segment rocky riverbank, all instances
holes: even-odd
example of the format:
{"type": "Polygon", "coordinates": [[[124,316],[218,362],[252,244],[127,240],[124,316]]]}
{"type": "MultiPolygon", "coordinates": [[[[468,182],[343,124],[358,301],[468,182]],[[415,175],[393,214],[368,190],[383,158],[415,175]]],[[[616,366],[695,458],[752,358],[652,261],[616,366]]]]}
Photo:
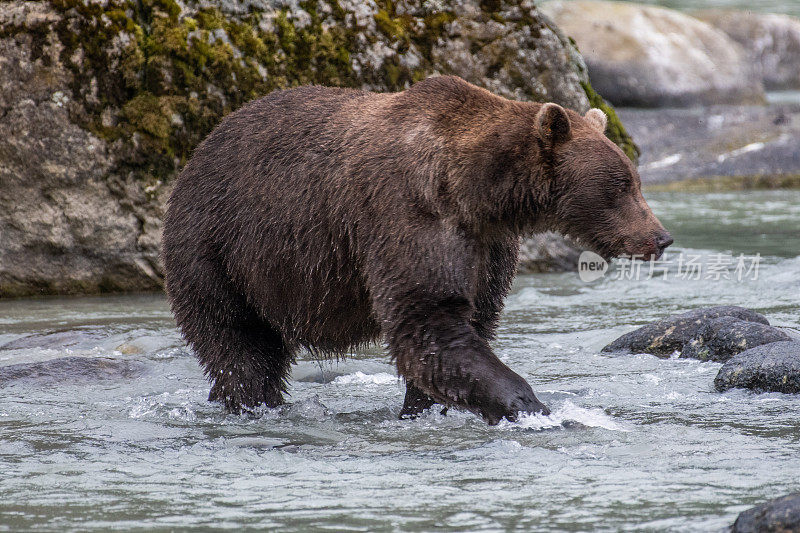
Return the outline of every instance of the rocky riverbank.
{"type": "Polygon", "coordinates": [[[509,98],[557,102],[580,111],[599,105],[611,114],[609,133],[633,158],[637,151],[609,106],[592,90],[582,58],[562,32],[529,1],[507,0],[488,3],[469,0],[455,0],[434,4],[423,2],[334,2],[319,0],[305,3],[153,0],[88,2],[80,0],[14,1],[0,3],[0,296],[157,290],[164,284],[158,255],[162,212],[171,181],[192,150],[222,116],[247,101],[275,89],[309,83],[356,87],[385,91],[397,90],[433,74],[454,74],[509,98]]]}
{"type": "Polygon", "coordinates": [[[698,105],[743,104],[764,103],[764,90],[795,90],[800,88],[800,19],[785,15],[721,9],[709,9],[692,13],[686,13],[659,7],[629,3],[592,0],[554,1],[544,2],[541,10],[574,39],[584,55],[594,86],[616,105],[640,107],[681,107],[698,105]]]}
{"type": "Polygon", "coordinates": [[[542,9],[569,35],[573,37],[584,54],[593,82],[617,106],[666,107],[721,103],[736,104],[763,103],[764,89],[744,51],[722,31],[698,19],[674,10],[629,3],[580,0],[546,2],[542,9]]]}
{"type": "Polygon", "coordinates": [[[722,106],[658,109],[619,109],[619,115],[641,148],[639,171],[644,183],[664,185],[679,181],[696,180],[701,183],[684,183],[677,186],[707,191],[715,187],[732,188],[751,186],[776,188],[800,186],[800,112],[800,104],[778,104],[765,106],[722,106]]]}
{"type": "MultiPolygon", "coordinates": [[[[619,115],[641,149],[640,172],[645,183],[665,184],[681,180],[735,177],[734,187],[748,184],[773,187],[800,186],[800,99],[782,98],[782,104],[765,105],[765,90],[800,90],[800,19],[791,16],[720,9],[711,9],[689,14],[659,7],[627,3],[580,0],[544,2],[541,9],[575,40],[585,58],[593,84],[615,105],[624,106],[619,115]]],[[[732,180],[723,180],[724,186],[731,186],[732,180]]]]}

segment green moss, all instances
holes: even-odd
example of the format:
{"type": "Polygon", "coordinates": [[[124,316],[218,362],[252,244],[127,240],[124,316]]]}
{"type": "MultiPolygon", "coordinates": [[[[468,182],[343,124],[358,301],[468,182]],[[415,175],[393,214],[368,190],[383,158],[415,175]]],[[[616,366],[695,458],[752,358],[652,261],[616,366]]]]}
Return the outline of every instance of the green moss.
{"type": "Polygon", "coordinates": [[[591,107],[602,110],[608,116],[608,125],[606,131],[606,135],[623,150],[623,151],[632,161],[637,162],[641,153],[639,148],[627,132],[613,107],[607,102],[594,90],[589,82],[586,82],[581,84],[589,100],[591,107]]]}
{"type": "Polygon", "coordinates": [[[197,24],[204,29],[209,30],[224,28],[226,21],[220,11],[212,8],[203,8],[196,14],[197,24]]]}
{"type": "Polygon", "coordinates": [[[431,10],[416,18],[404,13],[398,13],[393,0],[377,0],[379,10],[374,17],[378,29],[385,38],[386,44],[393,47],[400,54],[404,54],[413,46],[419,57],[419,64],[413,68],[403,64],[396,55],[386,59],[380,70],[381,78],[367,81],[384,86],[388,89],[395,91],[404,89],[409,85],[428,77],[435,70],[432,65],[432,49],[445,31],[445,26],[457,18],[453,12],[446,10],[431,10]]]}
{"type": "Polygon", "coordinates": [[[385,35],[393,39],[407,39],[407,33],[404,21],[400,18],[390,16],[386,10],[380,10],[374,16],[378,29],[385,35]]]}
{"type": "Polygon", "coordinates": [[[134,128],[138,131],[144,132],[154,137],[161,139],[168,139],[171,133],[171,125],[168,116],[172,114],[172,109],[166,99],[157,97],[150,93],[142,93],[126,103],[123,109],[123,115],[134,128]]]}
{"type": "MultiPolygon", "coordinates": [[[[248,101],[276,89],[312,83],[343,86],[357,86],[349,52],[354,38],[338,25],[325,24],[318,14],[316,1],[301,2],[301,7],[310,15],[310,23],[300,29],[290,20],[286,11],[281,12],[271,21],[275,31],[263,31],[260,24],[263,13],[254,12],[238,21],[228,19],[216,8],[202,8],[192,17],[180,18],[181,8],[174,0],[112,0],[106,4],[85,2],[81,0],[51,0],[51,5],[64,15],[55,28],[42,27],[42,42],[54,29],[63,46],[60,59],[73,73],[72,91],[74,100],[84,103],[85,112],[72,118],[107,140],[122,140],[125,145],[121,165],[146,181],[153,177],[169,179],[222,116],[248,101]],[[115,125],[102,124],[103,112],[110,108],[118,115],[115,125]],[[86,92],[96,86],[96,100],[86,92]]],[[[345,13],[334,0],[330,4],[335,17],[342,21],[345,13]]],[[[31,33],[31,28],[14,30],[31,33]]]]}

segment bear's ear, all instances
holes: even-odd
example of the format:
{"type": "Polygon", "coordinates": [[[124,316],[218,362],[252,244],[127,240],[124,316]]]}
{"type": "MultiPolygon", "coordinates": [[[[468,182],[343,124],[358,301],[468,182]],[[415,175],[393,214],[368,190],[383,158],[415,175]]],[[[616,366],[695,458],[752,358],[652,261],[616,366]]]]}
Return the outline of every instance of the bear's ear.
{"type": "Polygon", "coordinates": [[[552,103],[548,103],[543,105],[536,117],[537,128],[541,138],[545,141],[552,147],[567,141],[571,138],[571,127],[569,119],[565,110],[559,105],[552,103]]]}
{"type": "Polygon", "coordinates": [[[599,109],[593,108],[588,111],[585,115],[585,119],[599,130],[604,133],[606,129],[608,120],[606,115],[603,111],[599,109]]]}

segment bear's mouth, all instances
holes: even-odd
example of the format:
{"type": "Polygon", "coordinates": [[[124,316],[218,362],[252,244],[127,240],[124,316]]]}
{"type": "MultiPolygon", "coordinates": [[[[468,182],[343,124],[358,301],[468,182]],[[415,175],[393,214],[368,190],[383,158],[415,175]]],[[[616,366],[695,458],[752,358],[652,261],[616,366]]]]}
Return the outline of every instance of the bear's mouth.
{"type": "Polygon", "coordinates": [[[659,247],[653,239],[632,242],[623,238],[613,243],[606,243],[595,241],[589,241],[585,243],[591,250],[601,256],[604,260],[609,261],[616,258],[619,259],[638,260],[647,262],[659,260],[662,256],[666,247],[659,247]]]}
{"type": "Polygon", "coordinates": [[[621,243],[605,243],[589,239],[569,235],[568,237],[585,250],[590,251],[602,257],[605,261],[610,263],[612,259],[628,255],[621,243]]]}
{"type": "Polygon", "coordinates": [[[638,241],[627,239],[623,237],[611,242],[605,242],[598,239],[583,237],[579,237],[572,234],[565,235],[581,248],[595,253],[609,263],[614,259],[619,259],[638,260],[647,262],[659,260],[662,256],[665,248],[658,247],[652,240],[638,241]]]}
{"type": "Polygon", "coordinates": [[[646,262],[659,260],[663,256],[664,250],[659,248],[637,249],[630,249],[626,247],[605,245],[598,243],[594,243],[578,242],[582,247],[599,255],[606,261],[610,263],[614,259],[625,259],[633,261],[637,260],[646,262]]]}

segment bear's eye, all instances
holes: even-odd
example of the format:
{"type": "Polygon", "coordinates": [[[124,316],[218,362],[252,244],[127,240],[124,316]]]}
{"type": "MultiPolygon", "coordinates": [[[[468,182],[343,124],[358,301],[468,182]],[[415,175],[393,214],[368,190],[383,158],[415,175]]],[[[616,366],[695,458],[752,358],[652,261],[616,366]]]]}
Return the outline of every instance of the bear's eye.
{"type": "Polygon", "coordinates": [[[611,175],[611,179],[610,181],[613,189],[618,192],[624,192],[628,190],[632,185],[632,180],[630,175],[626,172],[613,172],[611,175]]]}
{"type": "Polygon", "coordinates": [[[620,192],[623,192],[627,190],[631,187],[631,180],[625,176],[624,178],[616,179],[614,183],[615,185],[615,189],[620,192]]]}

